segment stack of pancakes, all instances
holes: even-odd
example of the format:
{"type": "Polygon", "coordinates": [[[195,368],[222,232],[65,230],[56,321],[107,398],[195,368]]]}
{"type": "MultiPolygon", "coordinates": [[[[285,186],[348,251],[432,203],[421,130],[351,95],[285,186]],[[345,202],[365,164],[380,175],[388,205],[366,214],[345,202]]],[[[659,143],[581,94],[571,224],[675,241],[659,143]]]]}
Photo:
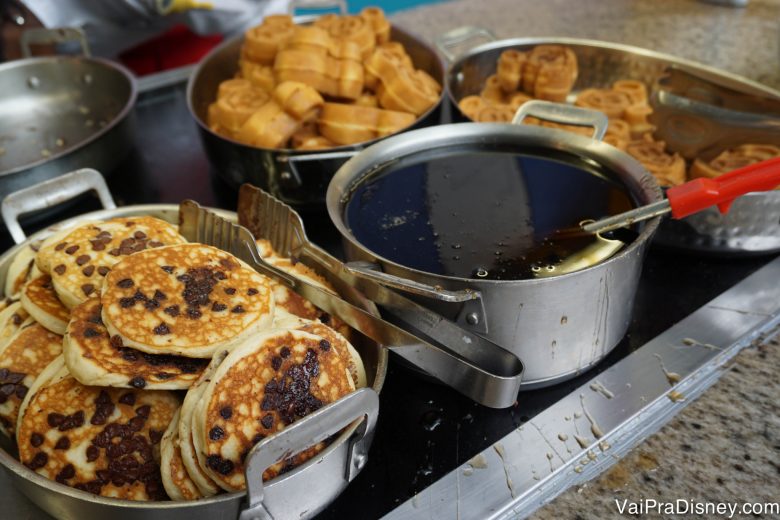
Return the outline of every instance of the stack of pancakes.
{"type": "MultiPolygon", "coordinates": [[[[190,500],[245,488],[244,459],[254,443],[367,383],[360,357],[345,336],[349,330],[279,283],[261,275],[222,249],[184,241],[174,225],[145,215],[88,223],[56,233],[43,242],[24,247],[13,260],[6,277],[6,300],[0,303],[0,431],[17,440],[20,461],[32,470],[62,484],[99,495],[134,500],[190,500]]],[[[267,243],[260,243],[261,254],[281,269],[332,291],[325,280],[303,265],[276,256],[267,243]]],[[[325,446],[319,445],[280,461],[265,473],[268,479],[310,458],[325,446]]]]}

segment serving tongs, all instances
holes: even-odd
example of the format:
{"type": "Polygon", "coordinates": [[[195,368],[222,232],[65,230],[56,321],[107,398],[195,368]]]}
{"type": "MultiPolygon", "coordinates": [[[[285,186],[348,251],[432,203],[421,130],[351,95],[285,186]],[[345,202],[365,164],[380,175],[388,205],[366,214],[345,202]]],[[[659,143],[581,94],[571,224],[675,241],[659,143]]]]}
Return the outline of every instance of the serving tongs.
{"type": "Polygon", "coordinates": [[[639,207],[632,210],[596,221],[585,221],[580,227],[584,233],[599,234],[630,226],[634,223],[669,213],[673,219],[680,219],[716,205],[721,213],[726,214],[735,199],[750,192],[773,190],[780,185],[780,156],[740,168],[714,178],[698,178],[678,186],[666,189],[666,198],[660,201],[639,207]]]}
{"type": "Polygon", "coordinates": [[[263,221],[263,236],[269,239],[277,253],[300,259],[308,259],[327,269],[341,284],[357,289],[389,311],[388,317],[414,332],[409,332],[393,323],[385,321],[329,292],[295,277],[264,261],[259,252],[253,235],[247,228],[224,219],[188,199],[180,204],[180,232],[186,239],[214,246],[232,253],[261,273],[274,278],[324,311],[338,317],[354,329],[396,353],[434,377],[480,404],[493,408],[505,408],[515,403],[520,388],[523,365],[515,355],[484,338],[464,330],[435,313],[373,282],[359,279],[348,272],[343,264],[308,241],[300,218],[292,209],[256,188],[244,184],[239,201],[239,213],[245,212],[248,204],[265,198],[263,206],[273,217],[263,221]]]}

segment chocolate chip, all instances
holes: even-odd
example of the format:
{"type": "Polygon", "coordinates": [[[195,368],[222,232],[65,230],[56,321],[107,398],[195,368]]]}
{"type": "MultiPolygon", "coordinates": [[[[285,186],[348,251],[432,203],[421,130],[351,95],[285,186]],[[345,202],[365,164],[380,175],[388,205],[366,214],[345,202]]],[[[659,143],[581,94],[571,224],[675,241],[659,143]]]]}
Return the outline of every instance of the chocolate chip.
{"type": "Polygon", "coordinates": [[[170,330],[168,326],[164,323],[160,323],[158,326],[153,329],[153,332],[158,335],[165,335],[170,334],[170,330]]]}
{"type": "Polygon", "coordinates": [[[128,278],[127,278],[120,280],[117,284],[117,286],[124,289],[132,287],[134,284],[133,280],[128,278]]]}
{"type": "Polygon", "coordinates": [[[132,406],[135,404],[136,398],[134,393],[130,392],[124,394],[119,398],[118,402],[124,404],[132,406]]]}
{"type": "Polygon", "coordinates": [[[102,335],[98,331],[90,327],[87,327],[84,332],[84,337],[89,338],[99,337],[102,335]]]}
{"type": "Polygon", "coordinates": [[[76,264],[80,266],[81,266],[87,263],[91,259],[89,255],[81,255],[76,258],[76,264]]]}
{"type": "Polygon", "coordinates": [[[60,438],[55,445],[54,449],[59,450],[65,450],[69,449],[71,444],[69,439],[65,436],[61,437],[60,438]]]}
{"type": "Polygon", "coordinates": [[[83,285],[82,284],[81,288],[83,292],[86,296],[88,296],[94,292],[95,288],[94,284],[88,283],[83,285]]]}
{"type": "Polygon", "coordinates": [[[109,268],[105,266],[99,266],[97,269],[97,270],[100,275],[105,277],[110,271],[110,268],[109,268]]]}
{"type": "Polygon", "coordinates": [[[61,414],[52,412],[48,414],[47,419],[49,426],[53,428],[61,425],[65,419],[65,416],[61,414]]]}
{"type": "Polygon", "coordinates": [[[173,266],[165,265],[166,266],[161,266],[161,269],[167,273],[170,274],[172,274],[174,270],[174,268],[173,266]]]}
{"type": "Polygon", "coordinates": [[[244,308],[240,305],[237,305],[231,309],[231,312],[234,313],[238,314],[243,313],[245,312],[244,308]]]}
{"type": "Polygon", "coordinates": [[[252,296],[258,294],[259,291],[255,288],[249,288],[247,291],[247,295],[252,296]]]}
{"type": "Polygon", "coordinates": [[[68,464],[56,475],[55,480],[60,483],[64,483],[65,481],[70,479],[75,476],[75,469],[72,464],[68,464]]]}
{"type": "Polygon", "coordinates": [[[64,274],[66,270],[66,266],[63,264],[59,264],[61,265],[58,265],[53,269],[56,274],[60,275],[64,274]]]}
{"type": "Polygon", "coordinates": [[[329,341],[325,339],[321,339],[323,340],[320,340],[319,345],[320,349],[326,352],[330,349],[331,345],[329,341]]]}
{"type": "Polygon", "coordinates": [[[92,445],[91,445],[87,447],[86,452],[86,458],[88,462],[92,462],[96,460],[99,456],[99,450],[96,446],[92,445]]]}
{"type": "Polygon", "coordinates": [[[153,296],[153,299],[159,301],[168,299],[167,298],[167,297],[163,292],[159,290],[155,290],[155,292],[153,296]]]}
{"type": "Polygon", "coordinates": [[[74,254],[79,248],[79,246],[77,245],[73,245],[65,249],[65,253],[69,254],[70,255],[74,254]]]}
{"type": "Polygon", "coordinates": [[[95,270],[95,266],[94,265],[90,265],[82,269],[82,273],[86,276],[88,277],[92,276],[95,270]]]}
{"type": "Polygon", "coordinates": [[[48,460],[48,455],[43,452],[38,452],[32,459],[27,465],[30,469],[35,470],[39,469],[43,467],[47,464],[48,460]]]}
{"type": "Polygon", "coordinates": [[[220,409],[220,415],[223,419],[227,420],[231,418],[233,413],[232,408],[229,406],[225,406],[220,409]]]}
{"type": "Polygon", "coordinates": [[[210,439],[215,441],[219,440],[223,438],[225,434],[224,430],[219,426],[214,426],[209,432],[209,437],[210,439]]]}
{"type": "Polygon", "coordinates": [[[58,244],[54,247],[55,251],[60,251],[66,247],[67,246],[67,242],[62,242],[58,244]]]}
{"type": "Polygon", "coordinates": [[[211,307],[212,311],[216,312],[220,312],[225,310],[227,309],[227,305],[218,302],[214,302],[211,307]]]}
{"type": "Polygon", "coordinates": [[[268,413],[270,414],[265,414],[262,418],[260,422],[264,428],[269,429],[273,426],[274,419],[272,414],[268,413]]]}
{"type": "Polygon", "coordinates": [[[145,379],[139,376],[136,376],[131,379],[129,383],[132,387],[140,389],[144,388],[146,386],[146,382],[145,379]]]}
{"type": "Polygon", "coordinates": [[[235,294],[236,290],[237,289],[230,287],[228,287],[224,289],[224,292],[229,295],[231,295],[235,294]]]}
{"type": "Polygon", "coordinates": [[[281,358],[277,356],[274,356],[271,361],[271,366],[272,364],[273,369],[278,371],[281,367],[283,362],[281,358]]]}
{"type": "Polygon", "coordinates": [[[287,359],[291,354],[291,350],[287,346],[283,346],[280,350],[280,355],[283,359],[287,359]]]}
{"type": "Polygon", "coordinates": [[[133,236],[137,239],[145,239],[147,236],[144,232],[139,230],[140,231],[136,231],[133,236]]]}
{"type": "Polygon", "coordinates": [[[123,308],[129,308],[134,306],[136,302],[136,299],[131,297],[124,297],[119,299],[119,305],[123,308]]]}
{"type": "Polygon", "coordinates": [[[168,307],[164,308],[164,312],[169,315],[173,317],[177,317],[180,313],[180,309],[178,305],[173,305],[168,307]]]}
{"type": "Polygon", "coordinates": [[[30,438],[30,442],[31,446],[38,448],[44,441],[44,436],[39,433],[35,432],[31,434],[30,438]]]}

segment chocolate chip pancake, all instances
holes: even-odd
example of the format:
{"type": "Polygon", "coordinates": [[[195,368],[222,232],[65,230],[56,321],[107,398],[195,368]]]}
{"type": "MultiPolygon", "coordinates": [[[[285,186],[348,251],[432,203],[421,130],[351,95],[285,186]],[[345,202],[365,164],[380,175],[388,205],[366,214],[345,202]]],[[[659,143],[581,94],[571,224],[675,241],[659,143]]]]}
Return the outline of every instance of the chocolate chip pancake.
{"type": "Polygon", "coordinates": [[[20,302],[12,302],[0,312],[0,352],[10,339],[20,328],[29,315],[22,307],[20,302]]]}
{"type": "Polygon", "coordinates": [[[164,391],[146,391],[96,387],[83,385],[70,375],[61,358],[55,361],[62,366],[53,376],[35,387],[20,419],[17,439],[20,461],[29,468],[56,482],[98,495],[133,500],[160,500],[166,498],[161,479],[159,464],[155,461],[155,452],[179,405],[179,400],[173,393],[164,391]]]}
{"type": "MultiPolygon", "coordinates": [[[[217,484],[230,492],[245,489],[244,459],[251,448],[264,437],[278,432],[286,426],[354,390],[354,385],[348,373],[347,362],[327,340],[319,336],[301,331],[276,330],[259,335],[231,351],[223,363],[219,366],[196,407],[192,423],[195,448],[206,457],[204,469],[217,484]]],[[[312,457],[325,446],[321,443],[274,465],[265,472],[264,478],[268,479],[312,457]]]]}
{"type": "Polygon", "coordinates": [[[39,323],[56,334],[64,335],[70,316],[69,311],[58,298],[49,275],[44,274],[29,281],[23,288],[21,296],[21,303],[24,309],[39,323]]]}
{"type": "Polygon", "coordinates": [[[0,351],[0,431],[9,436],[13,436],[20,407],[30,387],[38,376],[52,360],[58,357],[62,351],[62,337],[52,333],[29,317],[21,326],[17,332],[0,351]]]}
{"type": "Polygon", "coordinates": [[[192,423],[193,413],[196,406],[219,366],[228,355],[228,351],[224,350],[216,353],[198,380],[191,386],[186,395],[180,411],[179,430],[179,445],[183,463],[189,475],[202,495],[208,497],[219,493],[221,489],[205,472],[202,468],[205,463],[205,457],[195,451],[192,435],[192,423]]]}
{"type": "Polygon", "coordinates": [[[56,242],[48,262],[54,287],[63,303],[70,309],[86,300],[100,295],[104,280],[110,269],[124,257],[151,248],[184,243],[184,238],[179,235],[176,227],[169,223],[149,216],[115,218],[105,221],[85,224],[76,228],[56,242]]]}
{"type": "Polygon", "coordinates": [[[171,499],[176,501],[193,500],[204,497],[190,478],[184,466],[179,447],[178,424],[180,417],[180,410],[177,411],[161,441],[161,475],[165,491],[171,499]]]}
{"type": "Polygon", "coordinates": [[[150,354],[123,346],[120,337],[110,337],[102,321],[101,313],[102,307],[99,299],[92,298],[72,309],[71,320],[68,325],[63,345],[63,351],[66,363],[71,373],[81,384],[129,388],[145,388],[151,390],[169,390],[189,388],[197,379],[208,364],[208,360],[163,354],[150,354]]]}
{"type": "Polygon", "coordinates": [[[174,354],[190,357],[209,358],[218,350],[233,347],[252,335],[271,325],[274,303],[269,280],[244,264],[228,253],[216,248],[200,244],[184,244],[139,252],[126,258],[114,267],[107,277],[101,298],[103,320],[112,336],[120,336],[124,345],[153,354],[174,354]]]}
{"type": "Polygon", "coordinates": [[[22,247],[12,260],[6,273],[5,288],[5,296],[17,300],[25,283],[29,280],[41,274],[35,265],[35,257],[37,250],[30,244],[22,247]]]}

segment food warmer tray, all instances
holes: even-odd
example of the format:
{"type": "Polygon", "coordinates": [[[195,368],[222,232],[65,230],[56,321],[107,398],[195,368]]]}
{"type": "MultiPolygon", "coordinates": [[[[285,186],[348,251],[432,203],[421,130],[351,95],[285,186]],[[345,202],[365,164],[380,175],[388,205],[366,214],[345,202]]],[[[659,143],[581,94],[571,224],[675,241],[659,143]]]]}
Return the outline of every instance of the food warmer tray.
{"type": "MultiPolygon", "coordinates": [[[[780,289],[775,282],[780,272],[780,260],[773,255],[740,259],[701,258],[652,248],[644,266],[633,319],[626,337],[600,365],[572,380],[546,389],[520,393],[517,405],[501,411],[478,406],[451,389],[425,379],[392,360],[380,401],[380,415],[367,467],[319,518],[454,518],[482,518],[529,512],[567,487],[602,470],[633,445],[644,439],[687,402],[674,402],[667,397],[670,387],[654,354],[661,355],[667,370],[679,373],[684,378],[677,388],[688,401],[714,381],[716,368],[747,343],[777,323],[780,289]],[[569,441],[570,455],[555,436],[579,414],[580,431],[591,427],[581,412],[580,393],[589,412],[604,431],[602,453],[598,441],[588,434],[586,450],[569,441]],[[609,400],[589,388],[595,378],[616,395],[609,400]],[[591,449],[598,461],[583,466],[578,463],[591,449]],[[619,413],[621,407],[632,412],[634,423],[619,413]],[[633,392],[618,380],[631,376],[633,392]],[[694,338],[697,343],[680,347],[681,338],[694,338]],[[544,439],[560,444],[554,451],[544,439]],[[671,331],[664,332],[694,312],[671,331]],[[545,454],[553,453],[552,466],[545,454]],[[701,345],[714,344],[719,351],[701,345]],[[725,292],[720,300],[707,304],[725,292]]],[[[139,128],[132,153],[110,177],[109,186],[119,204],[176,203],[188,197],[203,204],[234,210],[238,196],[212,173],[187,109],[183,82],[141,93],[135,110],[139,128]]],[[[48,517],[11,486],[5,473],[0,473],[0,501],[8,518],[44,519],[48,517]]],[[[324,212],[303,214],[308,235],[313,241],[340,256],[339,236],[324,212]]],[[[29,231],[76,214],[100,208],[97,202],[88,198],[49,219],[26,227],[29,231]]],[[[0,233],[0,246],[4,250],[13,245],[9,234],[0,233]]]]}

